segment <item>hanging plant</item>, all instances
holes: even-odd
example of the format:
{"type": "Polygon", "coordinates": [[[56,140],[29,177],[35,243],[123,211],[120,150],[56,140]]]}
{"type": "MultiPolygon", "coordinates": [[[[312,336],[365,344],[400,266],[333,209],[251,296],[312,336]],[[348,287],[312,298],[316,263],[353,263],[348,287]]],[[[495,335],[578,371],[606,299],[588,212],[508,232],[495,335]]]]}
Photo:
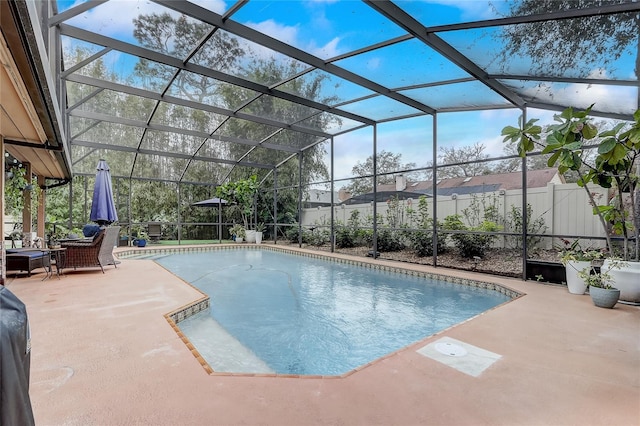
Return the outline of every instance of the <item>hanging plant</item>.
{"type": "Polygon", "coordinates": [[[5,175],[6,178],[4,192],[5,208],[5,216],[21,217],[24,204],[24,190],[30,183],[26,177],[26,169],[19,166],[13,166],[5,175]]]}

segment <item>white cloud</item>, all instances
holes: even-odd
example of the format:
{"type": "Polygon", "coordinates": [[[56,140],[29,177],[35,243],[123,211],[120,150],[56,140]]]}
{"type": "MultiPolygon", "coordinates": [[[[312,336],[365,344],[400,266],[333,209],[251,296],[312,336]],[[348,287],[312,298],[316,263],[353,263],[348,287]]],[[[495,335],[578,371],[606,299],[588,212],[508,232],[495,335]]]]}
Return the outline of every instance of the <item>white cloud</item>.
{"type": "MultiPolygon", "coordinates": [[[[133,19],[141,15],[168,13],[173,17],[181,16],[178,12],[147,0],[112,0],[91,9],[76,17],[68,21],[72,25],[92,31],[107,36],[127,41],[133,40],[133,29],[134,31],[133,19]],[[126,9],[126,13],[122,12],[126,9]]],[[[217,13],[223,13],[227,7],[224,1],[220,0],[192,0],[192,2],[202,7],[217,13]]],[[[79,0],[74,6],[81,3],[79,0]]]]}
{"type": "Polygon", "coordinates": [[[503,137],[498,134],[496,137],[486,138],[477,141],[481,144],[485,146],[484,154],[488,155],[490,157],[496,157],[505,155],[504,149],[506,144],[503,141],[503,137]]]}
{"type": "Polygon", "coordinates": [[[338,36],[334,38],[325,44],[320,46],[313,40],[303,42],[300,38],[299,26],[289,26],[280,24],[272,19],[260,22],[245,22],[246,25],[254,29],[262,32],[276,39],[310,53],[324,59],[336,56],[343,52],[338,47],[341,40],[338,36]]]}
{"type": "MultiPolygon", "coordinates": [[[[294,46],[298,37],[298,27],[282,25],[271,19],[260,22],[246,22],[245,25],[283,42],[294,46]]],[[[252,43],[250,48],[259,58],[268,59],[274,55],[272,50],[254,43],[252,43]]],[[[243,44],[241,39],[239,43],[243,44]]]]}
{"type": "MultiPolygon", "coordinates": [[[[594,110],[607,111],[617,113],[623,113],[633,111],[637,108],[637,90],[633,90],[625,86],[619,86],[596,84],[573,83],[564,85],[542,82],[537,85],[523,90],[527,97],[532,97],[538,101],[558,105],[564,107],[573,106],[574,108],[585,109],[595,103],[594,110]]],[[[606,73],[599,69],[591,71],[590,76],[596,76],[599,78],[606,78],[606,73]]]]}
{"type": "Polygon", "coordinates": [[[339,37],[336,37],[323,46],[317,47],[316,48],[315,43],[311,43],[307,50],[312,54],[320,58],[326,59],[337,56],[342,53],[338,46],[340,39],[339,37]]]}
{"type": "Polygon", "coordinates": [[[221,0],[189,0],[193,3],[204,8],[219,14],[223,14],[227,10],[227,6],[225,1],[221,0]]]}
{"type": "Polygon", "coordinates": [[[495,9],[504,10],[508,2],[499,0],[495,1],[465,0],[425,0],[425,3],[437,4],[458,9],[461,11],[461,16],[462,20],[480,20],[497,18],[501,17],[496,11],[495,9]]]}
{"type": "MultiPolygon", "coordinates": [[[[169,10],[157,4],[141,0],[118,0],[104,3],[70,20],[69,24],[83,28],[107,36],[124,40],[129,40],[133,38],[133,18],[141,14],[161,13],[169,10]],[[126,8],[127,12],[123,16],[123,8],[126,8]]],[[[170,11],[168,12],[177,16],[177,13],[170,11]]]]}
{"type": "Polygon", "coordinates": [[[371,70],[374,70],[379,68],[381,63],[381,61],[380,57],[374,57],[367,60],[366,65],[367,68],[371,70]]]}
{"type": "Polygon", "coordinates": [[[288,44],[295,45],[298,34],[298,26],[288,26],[277,23],[272,19],[271,19],[260,22],[247,22],[246,25],[281,41],[288,44]]]}

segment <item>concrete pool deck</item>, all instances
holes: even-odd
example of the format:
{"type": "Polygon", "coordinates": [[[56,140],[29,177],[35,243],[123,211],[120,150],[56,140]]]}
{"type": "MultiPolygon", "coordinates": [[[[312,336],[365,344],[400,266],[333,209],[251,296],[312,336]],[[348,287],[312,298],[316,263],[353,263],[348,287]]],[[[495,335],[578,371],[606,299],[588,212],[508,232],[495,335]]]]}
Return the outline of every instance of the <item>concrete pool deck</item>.
{"type": "Polygon", "coordinates": [[[78,270],[43,281],[43,271],[29,277],[7,278],[7,287],[26,304],[32,331],[31,398],[37,425],[214,425],[422,425],[640,425],[640,307],[618,304],[611,310],[594,307],[589,296],[570,295],[564,287],[378,260],[372,262],[498,283],[527,294],[516,300],[410,346],[343,378],[299,378],[217,374],[208,374],[166,321],[164,315],[201,297],[200,293],[152,261],[124,259],[116,268],[78,270]],[[418,350],[445,337],[496,354],[499,358],[475,377],[422,354],[418,350]]]}

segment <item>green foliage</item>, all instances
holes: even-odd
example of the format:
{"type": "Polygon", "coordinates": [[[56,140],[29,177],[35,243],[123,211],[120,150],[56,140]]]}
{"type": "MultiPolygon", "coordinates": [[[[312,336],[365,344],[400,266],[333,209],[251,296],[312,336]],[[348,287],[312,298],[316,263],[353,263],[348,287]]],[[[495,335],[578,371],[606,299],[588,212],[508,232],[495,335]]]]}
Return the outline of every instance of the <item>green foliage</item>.
{"type": "MultiPolygon", "coordinates": [[[[537,146],[542,148],[542,154],[552,154],[547,164],[551,167],[556,166],[561,174],[571,171],[577,172],[579,178],[577,183],[584,188],[593,207],[593,213],[598,216],[603,227],[610,253],[614,250],[609,234],[608,223],[612,223],[613,232],[624,236],[624,252],[625,260],[629,255],[628,242],[632,231],[640,226],[636,200],[639,178],[634,169],[635,165],[640,158],[640,109],[634,113],[634,120],[629,127],[622,122],[613,128],[599,132],[597,127],[591,121],[590,113],[593,105],[583,111],[576,111],[572,108],[567,108],[560,114],[553,116],[557,123],[549,126],[550,131],[544,144],[539,139],[540,127],[531,125],[532,119],[521,130],[508,125],[502,130],[503,142],[517,144],[520,155],[525,156],[537,146]],[[615,202],[602,206],[598,205],[589,187],[590,183],[605,188],[615,188],[615,202]],[[586,154],[586,145],[594,141],[595,137],[600,138],[597,147],[597,155],[593,161],[588,160],[586,154]],[[624,191],[629,192],[631,202],[629,210],[624,204],[624,191]]],[[[636,238],[636,254],[638,251],[638,239],[636,238]]]]}
{"type": "Polygon", "coordinates": [[[398,197],[391,197],[387,202],[386,220],[384,221],[382,227],[378,226],[377,241],[377,250],[383,252],[388,252],[399,251],[405,249],[406,231],[404,231],[408,226],[405,220],[409,218],[405,216],[406,212],[398,197]]]}
{"type": "Polygon", "coordinates": [[[340,225],[335,228],[335,242],[337,248],[350,248],[356,246],[355,241],[354,235],[351,229],[350,229],[345,226],[340,226],[340,225]]]}
{"type": "MultiPolygon", "coordinates": [[[[135,27],[133,34],[141,46],[176,57],[187,58],[194,45],[199,45],[204,36],[210,31],[210,25],[203,23],[191,21],[180,15],[173,16],[167,13],[155,14],[139,15],[133,22],[135,27]]],[[[227,33],[222,32],[214,37],[216,43],[206,43],[201,50],[193,59],[197,64],[210,68],[223,71],[239,66],[238,61],[244,56],[245,52],[240,46],[238,40],[227,33]]],[[[179,73],[174,84],[187,99],[202,102],[208,97],[216,95],[220,85],[213,79],[207,79],[195,73],[179,73]]],[[[149,60],[142,59],[136,65],[135,71],[144,78],[151,89],[162,90],[164,85],[172,76],[173,72],[170,68],[149,60]]]]}
{"type": "MultiPolygon", "coordinates": [[[[80,227],[88,222],[88,217],[89,213],[84,210],[85,203],[83,186],[87,177],[83,176],[75,176],[71,185],[60,186],[46,190],[46,222],[69,227],[80,227]],[[73,189],[73,196],[74,202],[71,206],[71,216],[69,209],[70,208],[69,199],[71,189],[73,189]]],[[[87,200],[88,204],[91,201],[87,200]]]]}
{"type": "MultiPolygon", "coordinates": [[[[132,222],[146,223],[150,221],[157,221],[164,222],[177,220],[177,208],[178,204],[177,199],[178,192],[177,185],[165,182],[147,181],[141,181],[135,180],[131,182],[132,187],[131,192],[131,208],[132,222]]],[[[122,214],[119,209],[119,216],[122,214]]]]}
{"type": "Polygon", "coordinates": [[[246,231],[244,227],[240,224],[234,224],[233,226],[229,228],[229,234],[232,236],[239,238],[245,238],[246,236],[246,231]]]}
{"type": "Polygon", "coordinates": [[[609,273],[609,271],[604,271],[603,268],[597,269],[592,265],[579,271],[578,272],[578,276],[585,281],[588,286],[592,287],[596,287],[606,289],[611,289],[615,288],[615,282],[613,278],[609,273]]]}
{"type": "MultiPolygon", "coordinates": [[[[474,256],[483,257],[487,249],[491,247],[492,243],[497,239],[497,235],[476,233],[453,233],[449,236],[453,241],[460,255],[466,258],[473,258],[474,256]]],[[[466,226],[463,222],[460,215],[450,215],[445,218],[443,226],[444,230],[491,232],[496,232],[501,229],[494,221],[485,220],[477,226],[471,227],[466,226]]]]}
{"type": "MultiPolygon", "coordinates": [[[[434,256],[433,243],[433,232],[421,230],[419,231],[412,231],[409,236],[411,242],[411,246],[417,255],[422,257],[427,256],[434,256]]],[[[437,242],[437,253],[442,253],[446,250],[445,243],[446,235],[439,232],[437,242]]]]}
{"type": "Polygon", "coordinates": [[[259,187],[256,174],[247,178],[229,182],[216,188],[216,196],[226,200],[229,203],[227,209],[236,209],[240,216],[245,228],[249,228],[249,221],[253,213],[255,197],[259,187]]]}
{"type": "Polygon", "coordinates": [[[323,228],[316,228],[309,231],[305,231],[303,235],[303,239],[305,243],[316,246],[321,246],[325,244],[330,242],[330,230],[323,228]]]}
{"type": "MultiPolygon", "coordinates": [[[[511,67],[517,58],[527,58],[531,68],[522,70],[529,75],[547,75],[552,70],[572,70],[576,77],[586,77],[596,69],[609,69],[621,57],[637,57],[638,37],[637,15],[631,14],[598,14],[581,18],[556,21],[539,21],[507,26],[497,34],[499,45],[505,47],[497,59],[495,66],[511,67]]],[[[585,9],[612,4],[606,0],[527,0],[507,2],[510,8],[508,16],[532,16],[570,10],[577,8],[585,9]]],[[[640,76],[640,69],[636,68],[636,77],[640,76]]]]}
{"type": "Polygon", "coordinates": [[[48,245],[52,245],[67,237],[70,232],[63,226],[57,225],[55,226],[49,226],[46,233],[46,237],[48,245]]]}
{"type": "Polygon", "coordinates": [[[289,242],[294,243],[299,243],[300,231],[299,227],[296,223],[294,226],[288,226],[285,232],[285,237],[289,242]]]}
{"type": "Polygon", "coordinates": [[[504,219],[499,212],[500,210],[500,203],[498,195],[494,193],[481,193],[480,195],[472,194],[470,203],[468,207],[462,209],[462,213],[466,222],[472,227],[480,227],[486,220],[491,221],[497,224],[503,223],[504,219]]]}
{"type": "MultiPolygon", "coordinates": [[[[427,196],[420,196],[418,200],[418,205],[416,210],[410,208],[406,211],[414,227],[419,228],[419,231],[409,231],[408,236],[412,248],[418,256],[433,256],[434,252],[433,245],[433,221],[430,216],[427,196]]],[[[447,235],[443,233],[437,233],[437,243],[436,253],[443,253],[446,249],[446,241],[447,235]]]]}
{"type": "MultiPolygon", "coordinates": [[[[527,234],[526,243],[529,250],[536,250],[544,238],[537,236],[530,236],[529,234],[544,234],[548,228],[545,223],[544,217],[540,216],[532,220],[533,209],[531,205],[527,203],[527,234]]],[[[507,214],[507,218],[505,218],[505,225],[507,230],[514,233],[522,233],[523,229],[523,221],[522,208],[518,206],[512,205],[510,210],[507,214]]],[[[522,236],[509,235],[506,238],[507,247],[520,250],[522,247],[522,236]]]]}
{"type": "MultiPolygon", "coordinates": [[[[452,230],[484,232],[499,232],[502,228],[499,224],[505,221],[499,213],[499,200],[497,194],[489,194],[483,193],[479,196],[473,193],[469,207],[462,209],[462,215],[451,215],[446,217],[443,225],[443,229],[448,230],[452,230]],[[464,218],[465,222],[461,219],[464,218]]],[[[471,258],[475,256],[483,257],[485,253],[497,239],[498,235],[475,233],[454,233],[449,236],[453,241],[460,255],[466,258],[471,258]]]]}
{"type": "Polygon", "coordinates": [[[359,246],[362,242],[360,226],[361,226],[360,219],[360,212],[357,210],[353,210],[350,215],[347,225],[337,225],[335,231],[335,243],[337,248],[349,248],[359,246]]]}
{"type": "Polygon", "coordinates": [[[570,261],[591,261],[604,258],[604,254],[602,250],[596,249],[591,247],[582,248],[579,238],[571,242],[565,239],[561,239],[564,245],[561,252],[561,261],[565,266],[570,261]]]}
{"type": "Polygon", "coordinates": [[[5,181],[4,194],[4,214],[15,217],[21,220],[24,203],[24,188],[30,183],[26,176],[26,168],[15,166],[10,168],[10,172],[13,176],[5,181]]]}
{"type": "Polygon", "coordinates": [[[402,234],[396,231],[387,228],[383,228],[378,230],[377,239],[377,250],[381,252],[389,252],[400,251],[406,248],[402,240],[402,234]]]}

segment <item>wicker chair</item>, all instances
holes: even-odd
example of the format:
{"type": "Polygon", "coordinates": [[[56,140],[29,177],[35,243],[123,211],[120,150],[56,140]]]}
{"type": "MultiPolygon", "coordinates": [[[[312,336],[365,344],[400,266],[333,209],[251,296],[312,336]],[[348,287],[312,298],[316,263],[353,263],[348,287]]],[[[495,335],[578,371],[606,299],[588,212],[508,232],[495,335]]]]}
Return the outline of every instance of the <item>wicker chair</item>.
{"type": "Polygon", "coordinates": [[[148,224],[148,231],[147,233],[149,237],[152,241],[157,241],[162,236],[162,232],[161,223],[159,222],[151,222],[149,223],[148,224]]]}
{"type": "Polygon", "coordinates": [[[104,266],[112,264],[117,267],[115,259],[113,257],[113,249],[116,244],[120,227],[108,227],[97,235],[92,241],[74,241],[62,243],[62,247],[66,249],[63,268],[69,268],[100,267],[104,274],[104,266]]]}

